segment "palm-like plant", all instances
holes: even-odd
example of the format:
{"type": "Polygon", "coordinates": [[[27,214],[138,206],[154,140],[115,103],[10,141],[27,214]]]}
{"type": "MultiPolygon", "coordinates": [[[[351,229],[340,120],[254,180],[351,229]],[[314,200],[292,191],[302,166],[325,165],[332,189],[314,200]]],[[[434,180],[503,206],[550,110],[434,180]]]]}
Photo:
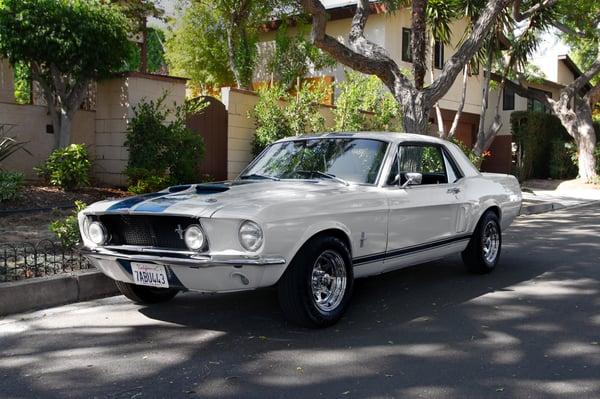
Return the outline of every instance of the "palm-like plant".
{"type": "Polygon", "coordinates": [[[31,153],[24,147],[28,142],[19,141],[14,138],[10,137],[6,135],[12,128],[14,126],[6,125],[0,125],[0,164],[11,155],[17,151],[22,150],[26,152],[31,155],[31,153]]]}

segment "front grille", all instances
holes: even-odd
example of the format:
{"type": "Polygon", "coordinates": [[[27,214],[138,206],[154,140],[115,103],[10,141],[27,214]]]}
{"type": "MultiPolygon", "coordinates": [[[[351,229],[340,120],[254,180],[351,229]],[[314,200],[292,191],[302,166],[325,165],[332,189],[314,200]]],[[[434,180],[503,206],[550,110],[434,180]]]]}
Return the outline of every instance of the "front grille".
{"type": "Polygon", "coordinates": [[[110,236],[109,245],[124,245],[147,246],[169,249],[187,249],[184,241],[180,236],[178,232],[186,229],[189,225],[198,223],[197,219],[187,217],[169,216],[137,215],[103,215],[98,218],[105,226],[110,236]]]}

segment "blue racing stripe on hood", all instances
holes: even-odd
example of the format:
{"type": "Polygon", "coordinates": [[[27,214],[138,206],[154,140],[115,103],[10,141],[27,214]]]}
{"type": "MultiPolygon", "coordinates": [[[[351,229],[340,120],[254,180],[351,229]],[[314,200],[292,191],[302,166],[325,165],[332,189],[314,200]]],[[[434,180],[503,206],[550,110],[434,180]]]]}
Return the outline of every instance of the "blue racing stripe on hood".
{"type": "Polygon", "coordinates": [[[152,193],[131,197],[126,199],[118,202],[107,209],[106,211],[120,211],[127,210],[136,205],[144,201],[161,196],[166,195],[165,193],[152,193]]]}
{"type": "Polygon", "coordinates": [[[197,196],[194,194],[176,194],[149,200],[141,204],[134,209],[135,212],[148,212],[159,213],[164,211],[171,206],[183,201],[191,199],[197,196]]]}

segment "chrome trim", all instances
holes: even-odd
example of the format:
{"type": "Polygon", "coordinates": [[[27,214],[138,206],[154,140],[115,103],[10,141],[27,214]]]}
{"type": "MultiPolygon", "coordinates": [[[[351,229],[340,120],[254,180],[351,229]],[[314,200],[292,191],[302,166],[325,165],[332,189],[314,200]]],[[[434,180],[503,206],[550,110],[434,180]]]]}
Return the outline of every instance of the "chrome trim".
{"type": "MultiPolygon", "coordinates": [[[[222,265],[240,266],[249,265],[281,265],[286,263],[286,260],[282,257],[243,256],[237,255],[216,255],[192,253],[183,251],[159,251],[154,249],[148,250],[148,248],[141,252],[174,254],[187,255],[187,257],[178,258],[165,256],[149,255],[137,253],[131,254],[120,252],[114,248],[104,247],[89,248],[85,247],[80,250],[83,255],[98,259],[119,260],[127,260],[141,262],[145,261],[168,265],[172,265],[185,266],[193,268],[205,268],[222,265]]],[[[128,251],[124,246],[118,249],[128,251]]]]}

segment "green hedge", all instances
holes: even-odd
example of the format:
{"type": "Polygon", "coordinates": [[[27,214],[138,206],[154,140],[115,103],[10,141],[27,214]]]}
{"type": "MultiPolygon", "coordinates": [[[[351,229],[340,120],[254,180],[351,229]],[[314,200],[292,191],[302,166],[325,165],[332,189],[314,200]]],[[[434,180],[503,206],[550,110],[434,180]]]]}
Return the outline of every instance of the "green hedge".
{"type": "Polygon", "coordinates": [[[567,179],[576,177],[577,169],[570,158],[574,147],[574,141],[568,134],[556,116],[539,112],[518,111],[511,114],[511,124],[513,136],[519,147],[518,176],[521,181],[532,178],[544,178],[567,179]]]}

